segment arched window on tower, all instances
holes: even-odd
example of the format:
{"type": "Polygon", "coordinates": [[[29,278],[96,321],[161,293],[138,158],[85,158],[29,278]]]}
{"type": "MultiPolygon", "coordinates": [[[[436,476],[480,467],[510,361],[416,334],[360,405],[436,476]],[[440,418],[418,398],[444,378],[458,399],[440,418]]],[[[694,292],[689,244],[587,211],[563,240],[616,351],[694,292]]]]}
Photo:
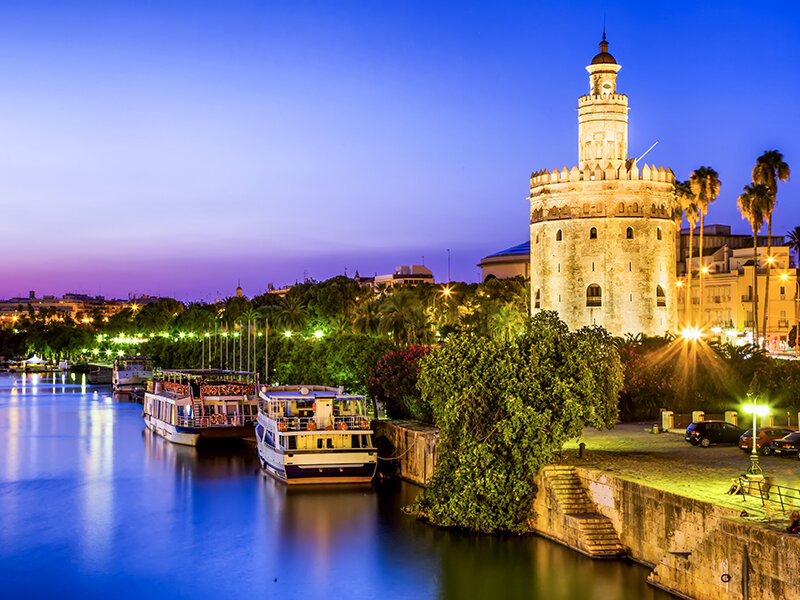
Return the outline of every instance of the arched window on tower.
{"type": "Polygon", "coordinates": [[[657,240],[662,240],[662,231],[660,227],[657,227],[657,240]]]}
{"type": "Polygon", "coordinates": [[[538,288],[535,293],[534,302],[534,308],[538,309],[539,307],[540,309],[540,291],[538,288]]]}
{"type": "Polygon", "coordinates": [[[657,285],[656,291],[656,295],[657,307],[666,307],[666,296],[664,290],[661,285],[657,285]]]}
{"type": "Polygon", "coordinates": [[[562,239],[562,230],[558,229],[556,233],[556,241],[561,241],[562,239]]]}
{"type": "Polygon", "coordinates": [[[594,227],[593,226],[590,230],[589,234],[589,238],[592,239],[597,239],[597,229],[594,227]]]}
{"type": "Polygon", "coordinates": [[[626,239],[633,239],[633,229],[632,227],[628,227],[626,230],[626,239]]]}
{"type": "Polygon", "coordinates": [[[602,294],[600,286],[596,284],[592,284],[588,286],[586,294],[586,307],[600,307],[602,304],[602,294]]]}

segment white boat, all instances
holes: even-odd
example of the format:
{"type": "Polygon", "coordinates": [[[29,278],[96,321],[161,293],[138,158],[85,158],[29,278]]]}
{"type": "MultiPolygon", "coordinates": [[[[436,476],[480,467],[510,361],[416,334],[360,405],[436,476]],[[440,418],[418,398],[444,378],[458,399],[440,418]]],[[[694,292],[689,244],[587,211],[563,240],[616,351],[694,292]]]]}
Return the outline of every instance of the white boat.
{"type": "Polygon", "coordinates": [[[149,384],[144,396],[142,416],[148,429],[174,443],[195,446],[202,439],[252,437],[258,411],[258,400],[256,395],[257,377],[256,373],[220,370],[163,370],[157,372],[149,384]]]}
{"type": "Polygon", "coordinates": [[[263,468],[277,479],[290,484],[353,483],[369,483],[374,476],[377,464],[377,454],[363,396],[345,394],[342,389],[320,386],[291,386],[269,387],[260,387],[258,418],[255,432],[259,457],[263,468]]]}
{"type": "Polygon", "coordinates": [[[112,381],[114,392],[129,392],[137,388],[144,388],[147,382],[153,375],[153,368],[152,359],[145,356],[123,356],[115,359],[112,374],[112,381]]]}

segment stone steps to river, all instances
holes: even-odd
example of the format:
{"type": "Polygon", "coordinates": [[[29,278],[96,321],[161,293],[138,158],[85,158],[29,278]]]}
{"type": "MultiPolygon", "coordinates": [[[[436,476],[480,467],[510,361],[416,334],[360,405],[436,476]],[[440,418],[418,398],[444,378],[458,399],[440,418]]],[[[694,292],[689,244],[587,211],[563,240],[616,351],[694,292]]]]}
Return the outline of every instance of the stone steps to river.
{"type": "Polygon", "coordinates": [[[581,551],[595,559],[614,558],[626,554],[611,520],[597,511],[574,467],[560,466],[550,466],[545,471],[560,511],[577,529],[581,551]]]}

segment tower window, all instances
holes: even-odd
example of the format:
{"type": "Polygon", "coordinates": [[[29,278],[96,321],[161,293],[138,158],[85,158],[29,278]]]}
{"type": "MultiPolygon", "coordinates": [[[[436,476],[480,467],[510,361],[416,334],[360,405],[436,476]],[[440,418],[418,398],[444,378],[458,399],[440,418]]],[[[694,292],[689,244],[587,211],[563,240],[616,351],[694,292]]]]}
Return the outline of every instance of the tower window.
{"type": "Polygon", "coordinates": [[[539,242],[539,235],[537,232],[535,239],[535,243],[538,244],[539,242]]]}
{"type": "Polygon", "coordinates": [[[625,211],[625,204],[621,202],[619,205],[618,210],[619,213],[624,213],[625,211]]]}
{"type": "Polygon", "coordinates": [[[662,240],[662,231],[660,227],[658,227],[657,230],[657,240],[662,240]]]}
{"type": "Polygon", "coordinates": [[[633,239],[634,235],[633,234],[633,229],[632,227],[628,227],[626,230],[626,239],[633,239]]]}
{"type": "Polygon", "coordinates": [[[559,229],[556,233],[556,241],[561,241],[562,239],[562,230],[559,229]]]}
{"type": "Polygon", "coordinates": [[[666,296],[664,290],[661,285],[657,285],[656,292],[656,299],[658,307],[666,307],[666,296]]]}
{"type": "Polygon", "coordinates": [[[586,307],[598,307],[602,305],[602,294],[600,286],[596,284],[592,284],[588,286],[586,294],[586,307]]]}
{"type": "Polygon", "coordinates": [[[540,309],[540,291],[538,288],[535,293],[534,302],[534,308],[538,309],[539,307],[540,309]]]}
{"type": "Polygon", "coordinates": [[[592,239],[597,239],[597,229],[594,227],[593,226],[590,230],[589,234],[589,238],[592,239]]]}

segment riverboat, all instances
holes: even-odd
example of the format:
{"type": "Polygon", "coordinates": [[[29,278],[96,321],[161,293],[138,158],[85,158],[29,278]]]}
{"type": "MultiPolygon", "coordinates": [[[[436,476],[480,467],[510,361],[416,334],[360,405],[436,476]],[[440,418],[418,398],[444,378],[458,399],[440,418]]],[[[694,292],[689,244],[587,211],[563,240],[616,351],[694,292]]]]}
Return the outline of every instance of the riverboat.
{"type": "Polygon", "coordinates": [[[152,380],[148,381],[144,399],[142,414],[147,428],[171,442],[195,447],[201,439],[240,438],[252,437],[258,412],[257,377],[256,373],[210,369],[194,369],[190,370],[158,370],[152,380]]]}
{"type": "Polygon", "coordinates": [[[113,377],[112,367],[104,365],[98,365],[94,364],[89,366],[89,370],[87,374],[87,382],[91,385],[106,385],[112,383],[113,377]]]}
{"type": "Polygon", "coordinates": [[[262,386],[259,391],[258,419],[255,431],[259,458],[263,469],[279,480],[289,484],[368,483],[374,476],[377,464],[377,454],[363,396],[345,394],[342,388],[318,386],[262,386]]]}
{"type": "Polygon", "coordinates": [[[151,357],[141,356],[123,356],[115,359],[112,371],[112,383],[115,392],[122,393],[128,393],[135,389],[139,389],[144,388],[147,382],[153,375],[153,366],[151,357]]]}

